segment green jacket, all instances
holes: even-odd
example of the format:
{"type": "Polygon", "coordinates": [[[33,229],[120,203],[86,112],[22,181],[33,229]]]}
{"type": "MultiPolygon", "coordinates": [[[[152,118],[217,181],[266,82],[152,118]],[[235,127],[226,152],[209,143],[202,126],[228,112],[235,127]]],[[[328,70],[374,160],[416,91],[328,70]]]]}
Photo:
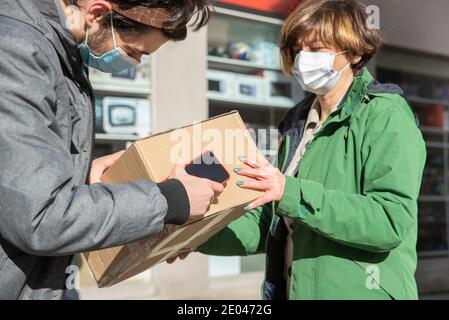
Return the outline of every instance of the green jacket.
{"type": "MultiPolygon", "coordinates": [[[[287,177],[284,195],[281,201],[260,207],[245,214],[199,248],[200,253],[227,256],[266,253],[267,257],[265,280],[262,287],[263,299],[286,299],[286,282],[284,278],[284,252],[286,237],[286,228],[281,216],[288,216],[294,220],[293,231],[294,250],[289,299],[417,299],[417,289],[414,277],[417,261],[416,247],[417,237],[417,203],[426,156],[425,144],[413,114],[406,101],[401,97],[402,91],[395,85],[384,85],[374,80],[367,69],[363,69],[356,77],[350,90],[338,110],[331,114],[310,144],[300,163],[298,177],[287,177]]],[[[278,167],[282,170],[286,169],[300,140],[305,122],[315,96],[311,95],[287,113],[280,126],[282,141],[277,158],[278,167]]]]}

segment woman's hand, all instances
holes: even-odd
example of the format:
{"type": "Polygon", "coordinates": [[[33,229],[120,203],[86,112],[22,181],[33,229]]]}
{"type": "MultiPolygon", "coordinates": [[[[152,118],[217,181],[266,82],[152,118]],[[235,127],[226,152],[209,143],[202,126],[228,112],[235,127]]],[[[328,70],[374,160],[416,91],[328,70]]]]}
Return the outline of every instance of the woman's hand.
{"type": "Polygon", "coordinates": [[[256,190],[265,192],[265,195],[256,200],[245,207],[245,210],[250,210],[273,201],[279,201],[282,199],[284,192],[286,179],[279,169],[275,167],[269,162],[266,160],[258,162],[243,157],[239,157],[241,161],[251,167],[249,168],[235,168],[234,170],[237,174],[248,177],[254,178],[258,181],[250,180],[238,180],[236,184],[242,188],[256,190]]]}
{"type": "Polygon", "coordinates": [[[97,159],[93,161],[88,183],[91,185],[97,183],[101,183],[101,178],[104,172],[108,169],[113,166],[113,165],[121,156],[125,151],[121,151],[111,155],[105,156],[97,159]]]}
{"type": "Polygon", "coordinates": [[[172,264],[179,258],[181,260],[185,260],[189,255],[197,250],[197,248],[193,248],[195,249],[190,249],[189,251],[182,253],[175,257],[171,258],[166,261],[168,264],[172,264]]]}

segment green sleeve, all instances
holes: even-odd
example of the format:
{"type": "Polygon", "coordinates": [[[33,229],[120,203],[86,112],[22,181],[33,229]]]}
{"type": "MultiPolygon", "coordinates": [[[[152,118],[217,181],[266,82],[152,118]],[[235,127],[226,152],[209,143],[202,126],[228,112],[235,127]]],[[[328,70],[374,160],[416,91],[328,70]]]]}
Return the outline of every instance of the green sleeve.
{"type": "Polygon", "coordinates": [[[257,208],[248,212],[237,220],[231,223],[224,229],[218,233],[198,248],[199,252],[210,255],[223,256],[244,256],[261,253],[264,253],[264,246],[266,237],[269,231],[271,220],[271,203],[257,208]]]}
{"type": "Polygon", "coordinates": [[[372,252],[387,252],[400,245],[409,232],[416,232],[417,218],[417,202],[426,155],[425,146],[422,136],[413,120],[400,107],[387,110],[377,117],[365,131],[365,141],[362,154],[364,165],[362,169],[362,194],[350,194],[339,191],[325,189],[321,183],[288,177],[283,198],[278,204],[277,213],[296,219],[318,233],[339,243],[372,252]]]}

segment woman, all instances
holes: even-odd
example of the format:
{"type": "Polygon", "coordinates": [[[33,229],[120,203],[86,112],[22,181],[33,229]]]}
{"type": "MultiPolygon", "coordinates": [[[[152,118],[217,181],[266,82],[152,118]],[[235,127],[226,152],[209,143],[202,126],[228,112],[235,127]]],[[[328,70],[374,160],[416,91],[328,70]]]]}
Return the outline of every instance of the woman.
{"type": "Polygon", "coordinates": [[[365,7],[355,0],[309,0],[300,5],[287,19],[282,32],[281,48],[285,72],[295,76],[305,91],[312,93],[286,114],[279,130],[283,137],[276,166],[244,159],[249,168],[236,168],[236,172],[245,177],[257,178],[257,182],[243,178],[238,183],[241,187],[265,191],[265,196],[246,207],[249,211],[198,249],[203,253],[217,255],[247,255],[261,253],[267,253],[267,267],[263,293],[265,299],[417,299],[417,290],[414,276],[417,260],[416,252],[417,230],[417,200],[426,156],[425,145],[413,115],[406,101],[400,96],[401,91],[396,85],[383,85],[375,81],[365,66],[380,48],[381,42],[379,31],[367,29],[365,7]]]}

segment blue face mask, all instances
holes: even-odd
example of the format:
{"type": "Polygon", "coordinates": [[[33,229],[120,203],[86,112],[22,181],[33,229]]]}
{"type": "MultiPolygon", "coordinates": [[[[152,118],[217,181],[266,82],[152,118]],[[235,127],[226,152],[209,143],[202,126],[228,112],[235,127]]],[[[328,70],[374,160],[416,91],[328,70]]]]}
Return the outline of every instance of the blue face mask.
{"type": "Polygon", "coordinates": [[[111,25],[113,41],[114,45],[114,49],[99,56],[94,55],[87,42],[88,40],[89,30],[87,30],[86,36],[85,40],[79,47],[83,61],[88,66],[103,72],[106,73],[118,73],[136,66],[139,64],[139,61],[129,56],[119,47],[117,47],[114,28],[113,26],[112,15],[111,16],[111,25]]]}

